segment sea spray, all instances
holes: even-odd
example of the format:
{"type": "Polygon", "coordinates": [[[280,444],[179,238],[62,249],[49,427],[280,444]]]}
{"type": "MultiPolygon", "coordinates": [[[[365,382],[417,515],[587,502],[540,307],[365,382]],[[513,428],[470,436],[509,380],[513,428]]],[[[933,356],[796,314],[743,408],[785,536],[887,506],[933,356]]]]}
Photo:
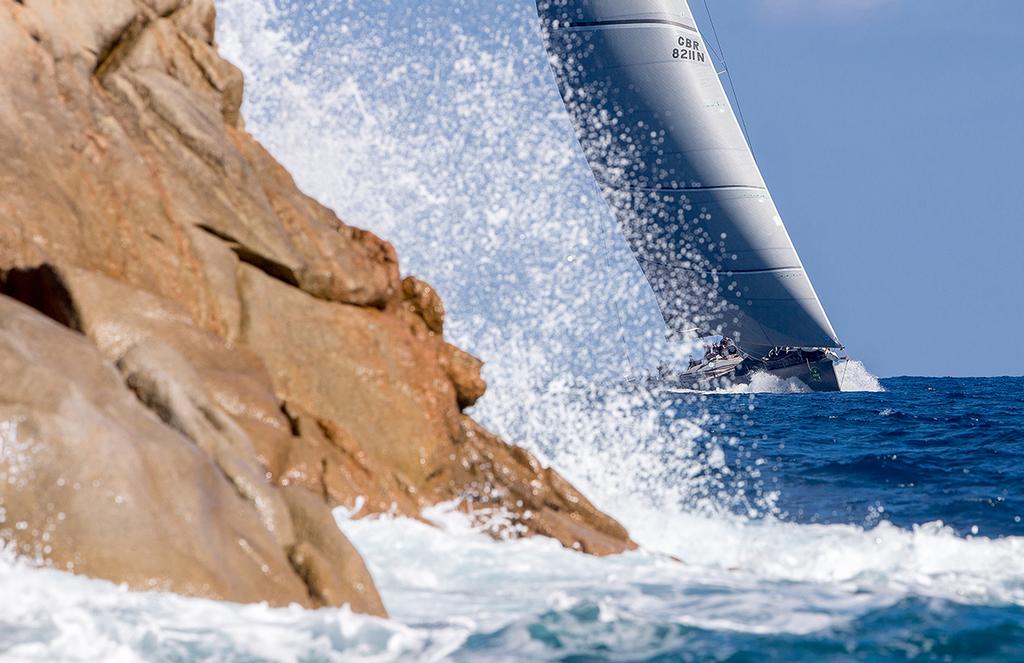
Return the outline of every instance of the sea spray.
{"type": "Polygon", "coordinates": [[[439,289],[449,310],[449,337],[490,362],[491,400],[503,399],[505,365],[529,365],[531,379],[544,380],[568,374],[617,378],[655,366],[666,353],[656,305],[583,158],[550,73],[538,31],[535,9],[527,3],[458,2],[455,15],[451,3],[313,3],[237,2],[221,1],[219,38],[223,52],[243,68],[248,80],[245,113],[247,127],[286,165],[307,192],[331,206],[349,223],[372,230],[396,244],[405,271],[423,277],[439,289]]]}
{"type": "MultiPolygon", "coordinates": [[[[396,243],[405,269],[429,279],[447,299],[449,337],[485,358],[490,391],[473,413],[503,436],[528,447],[562,470],[602,507],[619,516],[624,503],[643,504],[657,511],[760,516],[777,514],[773,491],[759,487],[758,455],[727,453],[737,442],[720,415],[708,415],[700,393],[668,400],[652,393],[621,388],[624,381],[667,361],[679,361],[692,347],[665,344],[659,312],[580,151],[549,69],[532,3],[459,2],[458,21],[447,6],[406,2],[332,4],[226,0],[220,4],[220,47],[245,70],[249,83],[245,112],[248,126],[295,174],[301,185],[352,223],[371,228],[396,243]]],[[[806,391],[801,385],[761,375],[752,384],[731,390],[742,393],[789,393],[806,391]]],[[[852,389],[876,388],[860,365],[842,370],[852,389]]]]}
{"type": "Polygon", "coordinates": [[[331,4],[245,3],[228,0],[220,4],[220,48],[243,68],[249,81],[245,113],[248,127],[286,164],[309,193],[335,207],[348,222],[373,229],[396,244],[405,270],[430,280],[446,299],[449,337],[486,359],[490,391],[473,413],[500,434],[535,451],[564,471],[603,507],[629,497],[671,508],[683,504],[693,508],[761,513],[766,504],[737,506],[718,478],[728,473],[720,447],[730,441],[705,430],[698,395],[687,417],[678,417],[655,394],[623,393],[617,385],[666,361],[680,361],[690,348],[684,345],[666,346],[658,308],[584,160],[550,72],[532,5],[459,2],[461,20],[453,21],[449,6],[357,3],[338,9],[331,4]]]}

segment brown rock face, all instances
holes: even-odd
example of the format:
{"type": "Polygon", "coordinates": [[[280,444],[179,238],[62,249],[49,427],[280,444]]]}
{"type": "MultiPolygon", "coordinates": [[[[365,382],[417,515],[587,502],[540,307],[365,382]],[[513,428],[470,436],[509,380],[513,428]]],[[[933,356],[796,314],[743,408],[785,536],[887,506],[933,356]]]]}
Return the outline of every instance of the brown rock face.
{"type": "Polygon", "coordinates": [[[125,380],[88,339],[5,297],[0,299],[0,412],[0,506],[0,539],[12,543],[19,554],[71,571],[124,582],[139,589],[164,590],[241,602],[268,601],[274,604],[340,605],[341,600],[366,613],[385,614],[368,573],[350,555],[340,564],[352,586],[362,585],[364,594],[323,594],[304,581],[295,557],[306,553],[307,541],[323,539],[342,549],[348,546],[316,496],[309,495],[321,508],[321,521],[292,517],[288,499],[259,472],[244,435],[233,439],[229,419],[208,402],[179,356],[160,346],[138,346],[125,357],[129,382],[143,398],[141,403],[125,386],[125,380]],[[226,424],[228,433],[216,430],[217,422],[226,424]]]}
{"type": "Polygon", "coordinates": [[[403,298],[411,311],[420,316],[431,332],[442,335],[444,330],[445,312],[443,302],[435,290],[428,284],[415,277],[409,276],[402,281],[402,288],[403,298]]]}
{"type": "Polygon", "coordinates": [[[424,506],[452,500],[482,519],[500,512],[504,535],[542,534],[582,551],[606,555],[634,547],[625,531],[529,454],[496,438],[463,413],[486,391],[479,360],[444,342],[444,306],[432,287],[412,277],[402,280],[393,247],[370,233],[345,225],[332,212],[301,193],[287,172],[242,128],[242,76],[214,48],[212,0],[29,0],[0,2],[0,293],[0,515],[0,538],[44,563],[132,585],[237,601],[340,605],[379,615],[385,612],[361,558],[331,521],[329,506],[363,504],[362,515],[393,511],[418,518],[424,506]]]}
{"type": "Polygon", "coordinates": [[[442,350],[440,360],[445,371],[455,387],[458,403],[463,408],[472,407],[486,392],[487,385],[481,375],[483,364],[481,360],[449,344],[445,344],[442,350]]]}

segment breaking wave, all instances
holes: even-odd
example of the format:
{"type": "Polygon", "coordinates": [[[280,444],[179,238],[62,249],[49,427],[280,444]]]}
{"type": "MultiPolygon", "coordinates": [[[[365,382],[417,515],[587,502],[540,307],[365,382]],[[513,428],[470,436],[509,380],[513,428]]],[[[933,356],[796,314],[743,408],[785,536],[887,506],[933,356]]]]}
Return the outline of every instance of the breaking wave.
{"type": "MultiPolygon", "coordinates": [[[[393,615],[387,621],[333,609],[314,611],[236,605],[163,594],[134,593],[112,584],[48,570],[31,570],[8,557],[0,558],[0,590],[20,600],[0,602],[0,651],[11,660],[234,660],[283,661],[521,660],[525,657],[546,660],[599,651],[625,652],[639,658],[670,654],[696,659],[713,656],[720,644],[714,633],[730,633],[731,649],[753,655],[782,645],[796,658],[790,637],[819,633],[841,653],[865,634],[848,630],[866,621],[899,620],[914,614],[917,599],[952,613],[982,609],[985,604],[1024,606],[1024,539],[959,538],[936,523],[906,531],[884,523],[870,530],[848,526],[796,526],[777,523],[685,517],[638,529],[636,534],[650,549],[684,557],[683,563],[659,552],[638,552],[604,560],[580,555],[542,538],[498,543],[470,525],[460,513],[439,508],[428,514],[439,527],[407,519],[340,520],[339,524],[363,552],[393,615]]],[[[809,651],[822,653],[820,641],[809,651]]]]}

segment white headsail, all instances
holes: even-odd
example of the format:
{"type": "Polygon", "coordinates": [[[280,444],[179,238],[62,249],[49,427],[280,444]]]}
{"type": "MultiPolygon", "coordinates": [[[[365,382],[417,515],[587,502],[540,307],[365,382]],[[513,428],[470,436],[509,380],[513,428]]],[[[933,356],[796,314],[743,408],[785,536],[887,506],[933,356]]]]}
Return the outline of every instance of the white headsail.
{"type": "Polygon", "coordinates": [[[839,341],[810,282],[763,179],[726,94],[708,48],[685,0],[536,0],[558,83],[587,157],[654,292],[670,330],[677,333],[691,328],[732,337],[746,353],[761,356],[773,347],[840,347],[839,341]]]}

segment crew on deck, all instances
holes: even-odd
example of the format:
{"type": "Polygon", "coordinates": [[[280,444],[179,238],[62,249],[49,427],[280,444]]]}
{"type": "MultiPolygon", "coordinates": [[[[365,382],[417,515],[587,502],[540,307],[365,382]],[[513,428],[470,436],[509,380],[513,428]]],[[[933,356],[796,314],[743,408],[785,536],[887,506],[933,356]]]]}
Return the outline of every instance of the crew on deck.
{"type": "Polygon", "coordinates": [[[728,338],[723,338],[719,343],[704,346],[704,355],[701,363],[691,359],[690,368],[703,363],[708,363],[714,360],[727,358],[738,355],[738,351],[736,345],[728,338]]]}

